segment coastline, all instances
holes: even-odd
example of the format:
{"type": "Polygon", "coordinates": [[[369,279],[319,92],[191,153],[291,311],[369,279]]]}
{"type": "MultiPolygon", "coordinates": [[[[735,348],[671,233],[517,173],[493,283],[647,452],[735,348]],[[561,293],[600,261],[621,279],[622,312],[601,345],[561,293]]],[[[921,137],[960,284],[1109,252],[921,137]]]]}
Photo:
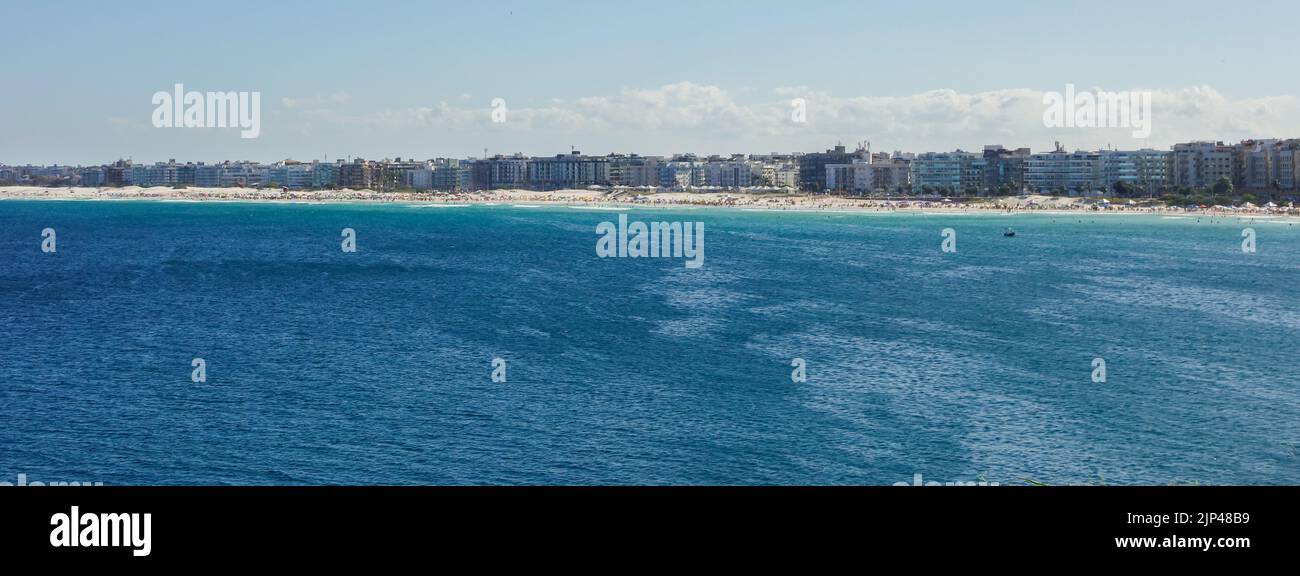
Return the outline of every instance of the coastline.
{"type": "Polygon", "coordinates": [[[241,188],[99,187],[64,187],[0,186],[0,200],[218,202],[251,202],[307,204],[404,204],[437,206],[504,205],[523,208],[556,207],[601,210],[619,210],[635,208],[717,208],[768,212],[825,213],[985,215],[1045,214],[1102,215],[1152,215],[1194,217],[1283,219],[1300,221],[1300,208],[1216,209],[1193,210],[1160,205],[1120,204],[1099,207],[1094,199],[1059,197],[1037,195],[982,198],[973,202],[957,202],[871,199],[821,195],[769,193],[668,191],[646,194],[642,191],[622,190],[559,190],[555,191],[501,190],[452,193],[416,192],[377,192],[370,190],[294,190],[241,188]]]}

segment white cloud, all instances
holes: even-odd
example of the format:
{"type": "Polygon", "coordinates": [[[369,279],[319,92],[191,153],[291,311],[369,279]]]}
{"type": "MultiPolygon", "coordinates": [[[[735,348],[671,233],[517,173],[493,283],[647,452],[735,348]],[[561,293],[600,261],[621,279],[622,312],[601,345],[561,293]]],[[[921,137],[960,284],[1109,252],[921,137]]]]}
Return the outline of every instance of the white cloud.
{"type": "Polygon", "coordinates": [[[1130,129],[1045,128],[1043,124],[1043,91],[1021,88],[966,93],[945,89],[900,96],[838,96],[804,87],[780,88],[763,97],[741,101],[719,86],[681,82],[654,88],[625,88],[617,94],[548,101],[543,105],[508,107],[507,123],[493,124],[490,105],[472,105],[465,99],[422,107],[351,113],[342,110],[350,96],[283,98],[280,103],[308,120],[346,127],[365,127],[390,134],[400,141],[436,138],[446,147],[472,149],[485,140],[515,139],[553,149],[563,149],[576,137],[609,150],[667,153],[676,151],[723,152],[808,151],[822,149],[837,142],[871,141],[876,149],[921,151],[967,149],[995,143],[1044,149],[1057,139],[1072,149],[1167,147],[1174,142],[1205,139],[1232,140],[1254,137],[1300,137],[1300,103],[1294,95],[1231,99],[1209,86],[1151,91],[1153,113],[1151,138],[1135,140],[1130,129]],[[807,101],[807,123],[797,124],[790,119],[792,98],[801,98],[807,101]]]}

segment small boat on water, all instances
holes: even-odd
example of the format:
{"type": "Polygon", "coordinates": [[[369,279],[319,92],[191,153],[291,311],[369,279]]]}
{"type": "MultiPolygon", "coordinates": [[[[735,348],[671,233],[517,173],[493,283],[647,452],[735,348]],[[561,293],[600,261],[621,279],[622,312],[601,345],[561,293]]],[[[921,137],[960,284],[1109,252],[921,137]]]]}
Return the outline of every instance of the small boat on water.
{"type": "Polygon", "coordinates": [[[1016,233],[1013,229],[1008,227],[1009,228],[1004,229],[1003,234],[1006,237],[1012,237],[1016,236],[1016,233]]]}

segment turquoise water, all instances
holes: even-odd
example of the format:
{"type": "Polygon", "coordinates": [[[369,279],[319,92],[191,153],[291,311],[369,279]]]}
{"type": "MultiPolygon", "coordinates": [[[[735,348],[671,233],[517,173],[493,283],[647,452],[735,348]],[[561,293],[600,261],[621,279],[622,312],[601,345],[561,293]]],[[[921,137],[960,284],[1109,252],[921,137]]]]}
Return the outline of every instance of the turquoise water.
{"type": "Polygon", "coordinates": [[[3,201],[0,212],[0,481],[100,481],[110,484],[442,484],[446,483],[889,484],[914,480],[1119,484],[1300,484],[1300,311],[1300,225],[1137,216],[999,216],[773,213],[699,209],[629,210],[630,219],[705,222],[706,257],[702,269],[686,269],[681,259],[597,258],[595,226],[617,212],[560,208],[3,201]],[[1257,230],[1258,253],[1242,254],[1241,229],[1257,230]],[[57,231],[57,253],[41,253],[41,229],[57,231]],[[342,253],[340,230],[357,231],[358,252],[342,253]],[[957,230],[957,253],[941,252],[943,228],[957,230]],[[792,358],[807,362],[807,382],[791,382],[792,358]],[[507,382],[492,382],[492,358],[507,361],[507,382]],[[207,382],[191,382],[193,358],[205,359],[207,382]],[[1107,361],[1106,383],[1092,382],[1094,357],[1107,361]]]}

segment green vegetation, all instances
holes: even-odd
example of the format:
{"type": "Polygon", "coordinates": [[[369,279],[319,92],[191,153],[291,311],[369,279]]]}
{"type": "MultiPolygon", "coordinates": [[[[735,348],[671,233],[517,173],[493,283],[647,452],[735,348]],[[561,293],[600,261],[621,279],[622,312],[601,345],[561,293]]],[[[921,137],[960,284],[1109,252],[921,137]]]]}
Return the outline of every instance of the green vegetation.
{"type": "Polygon", "coordinates": [[[1225,176],[1221,176],[1212,187],[1211,190],[1216,197],[1223,196],[1221,197],[1231,196],[1233,192],[1233,185],[1230,179],[1225,176]]]}

